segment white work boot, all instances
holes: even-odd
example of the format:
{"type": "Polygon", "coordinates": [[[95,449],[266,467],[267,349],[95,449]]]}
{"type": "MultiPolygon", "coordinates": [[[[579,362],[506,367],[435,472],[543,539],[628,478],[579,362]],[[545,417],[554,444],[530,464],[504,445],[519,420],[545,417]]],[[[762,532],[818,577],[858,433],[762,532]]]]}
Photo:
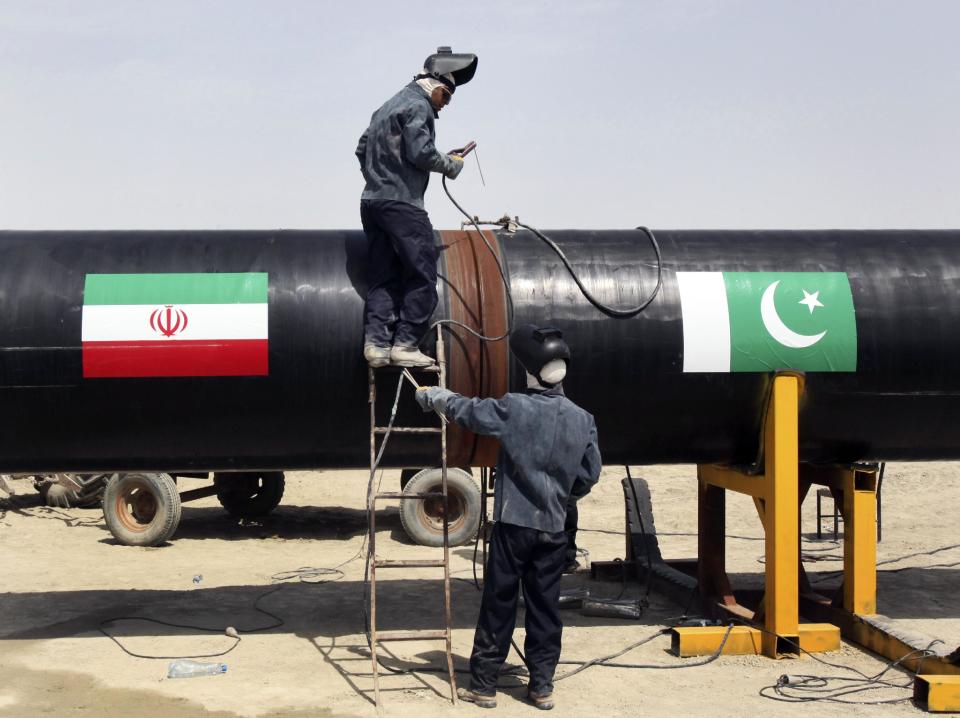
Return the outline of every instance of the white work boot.
{"type": "Polygon", "coordinates": [[[390,347],[383,347],[372,344],[366,344],[363,350],[363,354],[370,367],[377,368],[385,366],[390,363],[391,351],[390,347]]]}
{"type": "Polygon", "coordinates": [[[420,352],[418,348],[400,345],[394,345],[390,352],[390,363],[395,366],[408,367],[424,367],[431,366],[435,363],[434,359],[420,352]]]}

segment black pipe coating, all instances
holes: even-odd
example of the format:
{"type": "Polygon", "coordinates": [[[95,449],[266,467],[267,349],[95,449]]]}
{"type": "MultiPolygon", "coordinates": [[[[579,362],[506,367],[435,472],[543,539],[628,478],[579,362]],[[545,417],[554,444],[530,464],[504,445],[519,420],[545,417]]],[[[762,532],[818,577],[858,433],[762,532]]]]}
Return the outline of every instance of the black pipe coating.
{"type": "MultiPolygon", "coordinates": [[[[0,231],[0,472],[362,467],[368,465],[367,373],[361,357],[365,240],[360,231],[175,231],[43,232],[0,231]],[[193,345],[204,376],[102,376],[114,370],[128,374],[139,350],[154,357],[143,364],[159,372],[184,363],[164,345],[185,340],[205,312],[182,300],[190,297],[228,304],[258,303],[257,275],[265,274],[266,346],[242,337],[238,348],[201,333],[193,345]],[[90,306],[125,306],[126,301],[143,303],[143,320],[133,311],[132,353],[110,343],[83,345],[84,322],[111,323],[126,310],[92,310],[90,306]],[[166,298],[156,278],[117,279],[115,275],[196,275],[166,298]],[[223,274],[238,274],[243,296],[213,286],[223,274]],[[220,362],[242,375],[216,376],[220,362]]],[[[773,370],[807,369],[800,416],[801,460],[815,462],[960,459],[960,231],[656,231],[663,254],[663,288],[650,306],[634,319],[611,319],[590,306],[553,254],[528,232],[494,234],[505,261],[518,322],[546,323],[562,328],[573,355],[565,387],[568,395],[596,416],[605,463],[750,462],[756,457],[760,420],[773,370]],[[727,347],[692,332],[695,311],[699,329],[714,327],[727,347]],[[724,333],[720,311],[725,300],[729,325],[724,333]]],[[[653,250],[638,231],[549,231],[592,293],[609,306],[634,306],[649,294],[657,277],[653,250]]],[[[416,466],[434,463],[437,449],[428,442],[402,440],[388,450],[385,465],[416,466]]],[[[488,293],[500,290],[500,275],[450,276],[441,285],[440,317],[448,314],[451,293],[478,281],[488,293]]],[[[242,318],[207,319],[206,332],[257,333],[257,328],[242,318]]],[[[396,374],[381,376],[381,398],[391,399],[396,374]]],[[[399,421],[410,424],[424,420],[407,401],[399,421]]],[[[522,390],[523,378],[514,363],[509,386],[522,390]]]]}

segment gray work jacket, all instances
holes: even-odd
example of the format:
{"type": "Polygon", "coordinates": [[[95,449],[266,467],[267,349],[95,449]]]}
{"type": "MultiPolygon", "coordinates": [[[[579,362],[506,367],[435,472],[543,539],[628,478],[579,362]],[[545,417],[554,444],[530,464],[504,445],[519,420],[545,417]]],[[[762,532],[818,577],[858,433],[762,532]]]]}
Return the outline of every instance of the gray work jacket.
{"type": "Polygon", "coordinates": [[[436,149],[434,121],[436,114],[425,91],[415,82],[411,82],[374,112],[369,126],[360,138],[356,152],[366,184],[361,200],[391,200],[409,203],[422,209],[424,205],[423,200],[431,171],[456,176],[461,165],[436,149]]]}
{"type": "Polygon", "coordinates": [[[542,392],[509,393],[499,399],[468,398],[454,393],[445,398],[445,414],[451,420],[475,433],[497,437],[501,446],[497,467],[497,480],[495,488],[494,520],[553,533],[563,530],[568,501],[583,498],[598,480],[602,468],[594,417],[566,398],[559,386],[542,392]]]}

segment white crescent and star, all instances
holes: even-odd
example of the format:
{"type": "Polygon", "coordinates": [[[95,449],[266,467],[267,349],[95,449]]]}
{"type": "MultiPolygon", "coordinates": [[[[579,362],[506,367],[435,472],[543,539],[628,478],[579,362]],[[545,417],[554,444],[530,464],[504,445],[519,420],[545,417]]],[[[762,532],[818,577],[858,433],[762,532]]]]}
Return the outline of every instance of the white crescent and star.
{"type": "MultiPolygon", "coordinates": [[[[776,341],[789,348],[801,349],[810,347],[817,343],[827,334],[826,330],[814,335],[806,335],[795,332],[784,323],[777,312],[774,300],[774,295],[780,279],[770,284],[764,292],[761,301],[761,315],[765,328],[776,341]]],[[[819,291],[812,294],[803,289],[804,297],[799,303],[807,306],[812,314],[815,307],[821,307],[825,306],[818,299],[819,291]]]]}

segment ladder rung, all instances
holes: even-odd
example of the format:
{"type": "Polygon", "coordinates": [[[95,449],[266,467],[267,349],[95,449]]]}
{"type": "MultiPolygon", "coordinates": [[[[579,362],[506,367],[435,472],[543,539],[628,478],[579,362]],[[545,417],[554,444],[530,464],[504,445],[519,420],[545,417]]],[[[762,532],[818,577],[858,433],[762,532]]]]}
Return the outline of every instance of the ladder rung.
{"type": "Polygon", "coordinates": [[[375,495],[375,499],[389,499],[412,500],[419,500],[435,498],[444,498],[443,492],[425,492],[413,493],[391,492],[383,492],[375,495]]]}
{"type": "MultiPolygon", "coordinates": [[[[425,434],[438,433],[442,432],[441,428],[435,427],[394,427],[389,430],[392,433],[416,433],[425,434]]],[[[374,430],[376,434],[386,434],[388,430],[388,427],[375,427],[374,430]]]]}
{"type": "Polygon", "coordinates": [[[447,563],[443,560],[410,559],[406,560],[394,560],[383,559],[372,562],[375,568],[417,568],[444,567],[447,563]]]}
{"type": "Polygon", "coordinates": [[[374,634],[374,638],[375,642],[392,641],[421,640],[440,640],[448,638],[446,630],[398,630],[396,631],[379,631],[374,634]]]}

